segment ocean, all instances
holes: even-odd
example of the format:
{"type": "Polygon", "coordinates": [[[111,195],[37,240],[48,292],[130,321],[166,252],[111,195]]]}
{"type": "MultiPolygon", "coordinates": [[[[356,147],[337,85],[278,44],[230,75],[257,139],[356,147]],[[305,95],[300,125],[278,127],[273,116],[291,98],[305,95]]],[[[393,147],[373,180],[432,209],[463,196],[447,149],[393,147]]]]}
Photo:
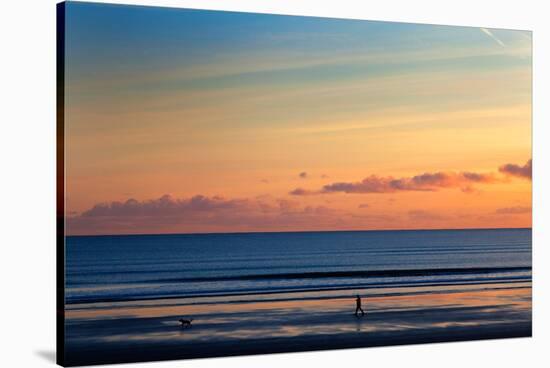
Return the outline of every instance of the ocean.
{"type": "Polygon", "coordinates": [[[531,310],[531,229],[478,229],[471,230],[369,231],[156,235],[101,236],[71,236],[66,238],[66,308],[68,360],[79,364],[117,362],[117,354],[101,354],[113,347],[119,353],[139,341],[142,351],[149,351],[143,359],[154,359],[156,351],[164,351],[157,358],[217,356],[237,351],[244,353],[292,351],[292,339],[300,338],[300,346],[323,348],[456,340],[475,338],[530,336],[531,310]],[[364,320],[353,316],[356,295],[361,295],[367,315],[364,320]],[[193,328],[182,330],[177,322],[180,317],[193,318],[193,328]],[[279,340],[264,345],[258,342],[274,338],[279,340]],[[228,344],[239,342],[241,351],[228,344]],[[174,354],[166,354],[168,345],[174,354]],[[431,334],[418,335],[422,330],[431,334]]]}
{"type": "Polygon", "coordinates": [[[379,231],[218,234],[110,236],[90,236],[68,237],[66,245],[66,300],[68,304],[83,302],[114,301],[179,297],[335,290],[352,290],[358,288],[378,289],[390,286],[473,284],[500,282],[512,283],[531,279],[531,231],[526,229],[498,230],[379,231]]]}

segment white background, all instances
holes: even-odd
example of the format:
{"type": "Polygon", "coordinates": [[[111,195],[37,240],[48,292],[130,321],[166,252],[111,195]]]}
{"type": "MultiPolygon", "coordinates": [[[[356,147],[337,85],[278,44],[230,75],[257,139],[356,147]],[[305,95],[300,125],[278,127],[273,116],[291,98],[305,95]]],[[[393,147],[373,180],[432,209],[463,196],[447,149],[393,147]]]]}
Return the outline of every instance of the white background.
{"type": "MultiPolygon", "coordinates": [[[[0,103],[0,286],[0,367],[37,367],[52,366],[55,354],[55,45],[55,0],[18,1],[2,2],[0,29],[1,96],[0,103]]],[[[507,0],[385,0],[381,1],[321,0],[211,0],[128,1],[133,3],[182,7],[351,18],[521,29],[534,31],[534,230],[534,338],[454,343],[287,354],[141,364],[145,367],[292,367],[296,366],[339,367],[467,367],[471,366],[538,367],[547,366],[550,352],[550,326],[549,229],[544,227],[550,220],[548,161],[550,157],[549,111],[550,97],[550,29],[545,1],[507,0]]],[[[110,0],[114,3],[126,3],[122,1],[110,0]]]]}

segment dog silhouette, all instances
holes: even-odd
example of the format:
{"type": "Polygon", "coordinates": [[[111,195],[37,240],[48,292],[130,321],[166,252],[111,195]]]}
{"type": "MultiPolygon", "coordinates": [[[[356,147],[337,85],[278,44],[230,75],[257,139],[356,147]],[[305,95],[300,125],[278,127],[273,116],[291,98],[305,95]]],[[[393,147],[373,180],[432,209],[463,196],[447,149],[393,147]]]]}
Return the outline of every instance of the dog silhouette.
{"type": "Polygon", "coordinates": [[[181,324],[181,326],[182,328],[187,327],[191,327],[191,322],[192,324],[193,319],[179,319],[179,321],[181,324]]]}

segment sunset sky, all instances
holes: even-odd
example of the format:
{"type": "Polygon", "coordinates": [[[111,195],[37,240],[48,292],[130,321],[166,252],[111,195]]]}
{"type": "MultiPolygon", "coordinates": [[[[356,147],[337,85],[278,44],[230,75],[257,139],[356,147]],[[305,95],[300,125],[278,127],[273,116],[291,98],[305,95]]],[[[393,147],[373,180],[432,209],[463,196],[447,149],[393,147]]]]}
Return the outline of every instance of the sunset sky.
{"type": "Polygon", "coordinates": [[[66,20],[66,205],[68,234],[194,233],[216,232],[469,228],[531,227],[531,32],[521,31],[238,13],[74,3],[68,3],[66,20]]]}

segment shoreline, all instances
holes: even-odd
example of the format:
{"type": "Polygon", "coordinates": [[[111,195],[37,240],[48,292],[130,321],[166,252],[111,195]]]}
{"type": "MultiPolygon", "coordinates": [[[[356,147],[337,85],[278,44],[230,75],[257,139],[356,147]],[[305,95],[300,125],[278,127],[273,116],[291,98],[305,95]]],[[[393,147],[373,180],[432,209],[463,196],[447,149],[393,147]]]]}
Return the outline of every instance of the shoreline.
{"type": "MultiPolygon", "coordinates": [[[[73,310],[78,310],[80,306],[89,306],[99,304],[130,303],[145,303],[166,300],[185,300],[202,299],[223,298],[264,296],[291,295],[314,293],[318,293],[339,292],[363,290],[404,289],[415,289],[433,287],[458,287],[462,286],[479,287],[484,286],[483,290],[506,290],[531,289],[533,286],[525,286],[525,284],[531,284],[532,279],[520,280],[487,282],[455,283],[434,283],[403,285],[399,284],[395,285],[381,286],[356,286],[310,289],[292,289],[272,291],[221,293],[177,295],[173,295],[129,298],[119,299],[111,298],[66,302],[65,307],[66,311],[73,310]],[[492,287],[492,285],[509,285],[511,286],[492,287]]],[[[454,290],[424,291],[382,293],[363,293],[363,296],[368,298],[391,297],[409,295],[418,295],[450,293],[460,293],[466,291],[479,291],[480,289],[471,288],[473,289],[454,290]]],[[[249,303],[258,302],[306,300],[311,299],[320,300],[325,299],[329,300],[340,299],[347,300],[351,296],[343,294],[339,296],[289,298],[291,297],[273,299],[257,300],[247,300],[243,299],[239,300],[225,302],[226,303],[249,303]]],[[[209,304],[207,303],[193,302],[188,304],[209,304]]],[[[224,302],[216,302],[217,305],[224,302]]]]}

